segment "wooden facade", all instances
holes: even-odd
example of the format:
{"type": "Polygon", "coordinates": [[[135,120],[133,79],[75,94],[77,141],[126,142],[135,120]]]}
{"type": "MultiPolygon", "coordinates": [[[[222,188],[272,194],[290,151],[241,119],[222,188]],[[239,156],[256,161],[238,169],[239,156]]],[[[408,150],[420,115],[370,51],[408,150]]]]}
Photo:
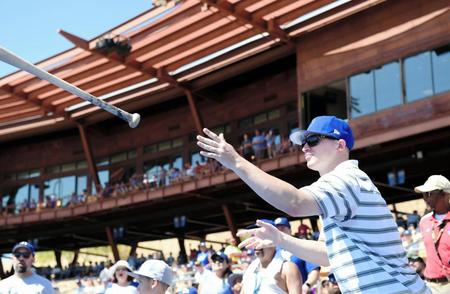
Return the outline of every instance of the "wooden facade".
{"type": "MultiPolygon", "coordinates": [[[[44,182],[49,179],[71,175],[89,175],[89,184],[93,179],[88,167],[55,173],[49,172],[53,166],[89,161],[86,151],[90,147],[94,162],[121,153],[133,152],[133,157],[105,166],[96,166],[99,170],[108,169],[110,174],[130,168],[141,174],[147,162],[170,156],[181,156],[184,162],[190,162],[192,154],[198,152],[194,139],[200,125],[213,128],[226,126],[229,131],[225,135],[234,146],[238,146],[243,135],[257,128],[266,130],[273,128],[286,136],[294,126],[304,126],[310,119],[303,116],[303,93],[389,62],[450,43],[450,8],[447,1],[405,0],[386,1],[353,1],[298,25],[280,35],[280,31],[273,28],[271,38],[281,43],[241,59],[235,57],[257,48],[245,48],[204,66],[202,76],[194,78],[186,86],[187,77],[160,79],[172,86],[161,91],[144,94],[131,91],[120,104],[141,113],[142,121],[137,129],[129,129],[124,123],[88,106],[69,114],[70,118],[38,129],[16,126],[17,132],[6,126],[0,136],[0,162],[1,190],[4,194],[27,183],[39,186],[42,200],[44,182]],[[177,147],[155,152],[146,152],[148,146],[175,139],[183,143],[177,147]],[[243,124],[249,118],[272,111],[277,114],[260,123],[243,124]],[[11,179],[10,175],[31,170],[41,171],[38,177],[23,179],[11,179]],[[234,58],[236,62],[223,65],[224,61],[234,58]],[[85,130],[86,140],[80,138],[85,130]]],[[[173,226],[173,218],[182,214],[188,218],[188,226],[181,236],[201,240],[207,233],[239,228],[261,217],[274,218],[281,213],[260,200],[232,172],[224,172],[150,191],[138,191],[122,197],[105,199],[77,206],[1,216],[0,251],[7,252],[17,240],[38,238],[42,249],[56,248],[72,250],[82,247],[103,244],[112,238],[104,232],[106,227],[125,226],[126,234],[120,243],[133,244],[139,241],[176,237],[181,235],[173,226]]],[[[450,91],[349,120],[356,137],[354,157],[360,160],[361,165],[377,183],[387,201],[391,203],[417,198],[410,188],[421,183],[431,174],[439,173],[449,176],[450,140],[450,91]],[[399,187],[387,186],[387,173],[394,170],[406,170],[406,182],[399,187]]],[[[281,3],[246,18],[245,8],[251,1],[235,1],[238,9],[228,9],[227,1],[185,1],[182,10],[165,19],[170,26],[184,18],[183,13],[195,14],[200,2],[208,4],[220,13],[220,17],[211,12],[214,23],[226,15],[233,15],[241,22],[247,22],[260,30],[262,15],[270,15],[270,9],[282,9],[281,3]]],[[[306,169],[302,153],[295,152],[259,162],[261,168],[298,186],[310,183],[318,176],[306,169]]],[[[3,91],[34,99],[41,97],[50,110],[62,113],[63,107],[52,103],[65,98],[64,94],[48,85],[32,83],[20,73],[18,78],[7,77],[0,81],[3,91]],[[44,97],[54,97],[46,103],[44,97]]],[[[146,62],[137,67],[131,62],[126,66],[147,69],[143,76],[162,76],[149,70],[151,63],[166,63],[175,69],[178,59],[169,55],[178,50],[178,54],[189,47],[163,51],[159,57],[156,51],[147,53],[139,47],[151,46],[154,37],[149,32],[131,57],[145,56],[146,62]]],[[[89,89],[108,82],[108,76],[102,77],[101,82],[82,83],[92,72],[91,63],[101,63],[103,59],[82,52],[83,40],[71,37],[83,56],[85,68],[73,79],[89,89]]],[[[275,17],[281,25],[293,10],[299,16],[302,6],[275,17]]],[[[200,31],[207,20],[200,18],[194,21],[192,32],[200,31]]],[[[128,68],[113,78],[130,75],[134,71],[128,68]]],[[[111,83],[110,92],[124,85],[111,83]]],[[[311,1],[323,6],[333,1],[311,1]]],[[[167,33],[168,43],[178,40],[167,33]]],[[[297,1],[278,1],[288,6],[297,1]]],[[[264,28],[273,27],[273,23],[268,20],[264,28]]],[[[191,60],[200,50],[185,57],[191,60]]],[[[214,32],[214,38],[228,30],[214,32]]]]}

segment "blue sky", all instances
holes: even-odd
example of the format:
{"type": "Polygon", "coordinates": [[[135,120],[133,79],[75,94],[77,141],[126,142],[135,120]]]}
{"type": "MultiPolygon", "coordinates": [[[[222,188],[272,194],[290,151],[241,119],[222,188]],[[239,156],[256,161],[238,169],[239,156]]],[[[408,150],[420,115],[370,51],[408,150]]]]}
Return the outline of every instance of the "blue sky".
{"type": "MultiPolygon", "coordinates": [[[[0,45],[29,61],[35,63],[73,47],[74,46],[57,32],[59,28],[88,40],[91,39],[147,10],[152,7],[152,0],[40,0],[36,1],[30,0],[0,0],[0,45]]],[[[15,71],[18,69],[0,61],[0,78],[15,71]]]]}

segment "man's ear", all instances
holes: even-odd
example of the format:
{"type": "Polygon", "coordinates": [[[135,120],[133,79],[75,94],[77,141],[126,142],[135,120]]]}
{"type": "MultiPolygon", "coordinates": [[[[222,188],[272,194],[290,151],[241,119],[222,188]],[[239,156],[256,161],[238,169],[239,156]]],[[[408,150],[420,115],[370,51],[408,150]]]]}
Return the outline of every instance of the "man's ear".
{"type": "Polygon", "coordinates": [[[336,148],[340,151],[342,151],[346,150],[346,141],[342,139],[340,139],[336,142],[338,142],[338,147],[336,148]]]}

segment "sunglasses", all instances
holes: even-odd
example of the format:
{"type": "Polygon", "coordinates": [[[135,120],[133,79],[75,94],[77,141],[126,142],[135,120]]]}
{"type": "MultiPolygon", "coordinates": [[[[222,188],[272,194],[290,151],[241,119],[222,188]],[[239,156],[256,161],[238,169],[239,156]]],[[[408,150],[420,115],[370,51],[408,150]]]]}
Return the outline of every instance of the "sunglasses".
{"type": "Polygon", "coordinates": [[[438,195],[443,191],[441,190],[433,190],[435,191],[426,192],[422,193],[424,199],[426,199],[432,196],[433,195],[438,195]]]}
{"type": "Polygon", "coordinates": [[[311,134],[302,139],[302,141],[301,143],[302,149],[307,143],[309,147],[313,147],[319,144],[322,139],[326,139],[339,140],[335,138],[334,137],[321,134],[311,134]]]}
{"type": "Polygon", "coordinates": [[[21,256],[26,259],[28,259],[31,255],[31,253],[29,252],[16,252],[12,254],[17,258],[20,258],[21,256]]]}

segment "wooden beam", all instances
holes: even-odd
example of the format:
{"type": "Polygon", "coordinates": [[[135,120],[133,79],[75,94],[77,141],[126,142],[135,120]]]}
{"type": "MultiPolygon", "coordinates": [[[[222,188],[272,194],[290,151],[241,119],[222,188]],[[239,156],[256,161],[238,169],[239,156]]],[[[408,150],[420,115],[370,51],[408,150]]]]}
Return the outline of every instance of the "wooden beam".
{"type": "Polygon", "coordinates": [[[88,166],[89,173],[93,180],[96,187],[96,188],[97,193],[102,190],[102,186],[99,179],[96,165],[95,164],[92,153],[91,147],[88,140],[85,130],[84,126],[78,123],[77,125],[79,130],[83,148],[88,166]]]}
{"type": "Polygon", "coordinates": [[[78,260],[79,255],[80,251],[79,249],[78,249],[74,251],[74,255],[70,266],[73,267],[75,266],[78,260]]]}
{"type": "Polygon", "coordinates": [[[232,214],[229,209],[227,205],[222,205],[222,207],[228,226],[230,231],[237,244],[241,243],[240,242],[240,240],[238,236],[237,235],[237,230],[236,225],[233,218],[232,214]]]}
{"type": "Polygon", "coordinates": [[[188,90],[185,91],[185,92],[188,99],[189,106],[198,134],[202,134],[203,132],[203,123],[200,114],[199,114],[195,99],[192,93],[192,91],[188,90]]]}
{"type": "Polygon", "coordinates": [[[108,225],[105,229],[109,245],[110,245],[113,255],[115,262],[119,261],[120,260],[120,256],[117,247],[117,245],[113,237],[111,228],[108,225]]]}
{"type": "Polygon", "coordinates": [[[135,241],[131,243],[130,246],[131,248],[130,249],[129,256],[132,256],[136,254],[136,250],[138,247],[138,243],[139,242],[135,241]]]}
{"type": "Polygon", "coordinates": [[[68,40],[73,43],[76,47],[81,48],[85,50],[89,50],[89,42],[77,36],[60,29],[58,32],[68,40]]]}
{"type": "Polygon", "coordinates": [[[253,29],[260,33],[268,32],[271,38],[276,39],[280,39],[283,43],[291,45],[295,45],[286,33],[280,28],[276,22],[272,22],[269,26],[269,22],[261,18],[256,18],[250,13],[245,10],[236,10],[235,5],[227,1],[205,0],[200,0],[204,3],[219,10],[223,14],[226,16],[231,16],[235,17],[238,21],[244,25],[251,25],[253,29]]]}
{"type": "Polygon", "coordinates": [[[0,255],[0,278],[3,279],[6,277],[4,272],[2,260],[2,255],[0,255]]]}
{"type": "Polygon", "coordinates": [[[61,251],[59,250],[54,250],[55,259],[56,261],[56,265],[61,269],[62,269],[61,256],[61,251]]]}

